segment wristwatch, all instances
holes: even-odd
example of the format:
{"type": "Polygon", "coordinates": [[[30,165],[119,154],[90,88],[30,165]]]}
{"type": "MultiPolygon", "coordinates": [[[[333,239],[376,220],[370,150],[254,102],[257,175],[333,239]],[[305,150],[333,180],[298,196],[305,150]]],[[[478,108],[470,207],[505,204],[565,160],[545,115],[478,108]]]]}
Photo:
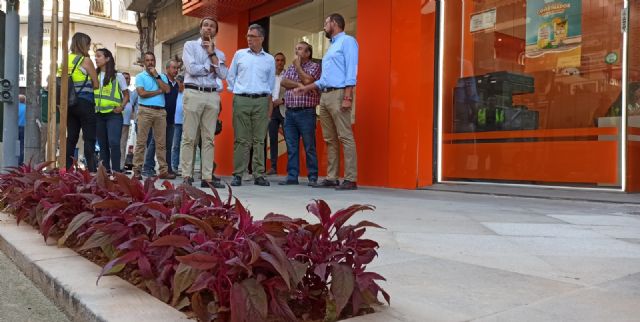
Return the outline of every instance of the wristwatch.
{"type": "Polygon", "coordinates": [[[160,74],[159,74],[154,78],[158,79],[162,79],[160,74]]]}

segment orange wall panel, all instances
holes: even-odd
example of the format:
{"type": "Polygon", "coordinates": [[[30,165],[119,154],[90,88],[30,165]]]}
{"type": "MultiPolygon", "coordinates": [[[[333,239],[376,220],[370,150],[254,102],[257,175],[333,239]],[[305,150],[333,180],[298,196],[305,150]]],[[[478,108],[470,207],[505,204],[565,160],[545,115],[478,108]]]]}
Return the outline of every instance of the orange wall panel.
{"type": "MultiPolygon", "coordinates": [[[[389,147],[389,125],[390,77],[391,43],[391,0],[382,0],[378,1],[358,1],[358,30],[359,56],[358,77],[356,89],[356,116],[355,137],[358,155],[358,182],[364,185],[381,186],[387,186],[389,181],[388,167],[390,158],[397,157],[390,154],[389,147]]],[[[323,152],[322,159],[326,159],[323,152]]]]}
{"type": "Polygon", "coordinates": [[[388,166],[389,176],[389,182],[388,186],[398,188],[415,188],[417,184],[417,154],[419,126],[418,109],[426,109],[432,102],[426,102],[422,100],[420,79],[428,76],[415,71],[422,70],[425,63],[419,46],[420,40],[424,37],[421,33],[421,2],[416,0],[392,1],[391,46],[391,64],[390,73],[391,99],[389,109],[389,153],[390,158],[388,166]]]}
{"type": "Polygon", "coordinates": [[[433,148],[436,143],[433,133],[434,129],[434,110],[437,109],[434,98],[436,85],[435,81],[436,61],[436,54],[435,56],[436,42],[436,0],[427,1],[422,5],[420,45],[421,46],[422,76],[420,80],[420,104],[417,105],[418,121],[418,140],[417,144],[418,148],[417,159],[418,163],[417,186],[422,187],[433,184],[433,174],[434,170],[433,165],[433,148]]]}
{"type": "Polygon", "coordinates": [[[586,183],[615,184],[617,177],[617,158],[611,158],[617,154],[617,143],[613,141],[548,141],[544,142],[517,142],[470,144],[444,144],[443,149],[443,163],[448,165],[442,169],[445,180],[451,178],[509,180],[521,180],[525,178],[533,183],[586,183]]]}

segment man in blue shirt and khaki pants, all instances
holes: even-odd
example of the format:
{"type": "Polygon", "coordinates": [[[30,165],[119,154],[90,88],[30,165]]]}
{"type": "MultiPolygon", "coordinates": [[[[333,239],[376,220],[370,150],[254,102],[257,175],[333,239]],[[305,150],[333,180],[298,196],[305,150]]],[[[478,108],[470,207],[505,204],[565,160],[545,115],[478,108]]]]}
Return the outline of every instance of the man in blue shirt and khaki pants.
{"type": "Polygon", "coordinates": [[[353,95],[356,82],[358,59],[358,45],[356,39],[344,33],[345,19],[339,14],[335,13],[328,16],[324,23],[325,36],[331,40],[331,44],[322,60],[322,71],[321,78],[314,83],[296,88],[295,92],[302,93],[317,89],[321,90],[320,110],[319,117],[321,124],[324,140],[327,146],[328,160],[327,178],[313,187],[333,187],[337,190],[357,190],[357,152],[351,124],[351,113],[353,102],[353,95]],[[345,169],[344,181],[339,184],[339,154],[340,142],[343,146],[345,169]]]}

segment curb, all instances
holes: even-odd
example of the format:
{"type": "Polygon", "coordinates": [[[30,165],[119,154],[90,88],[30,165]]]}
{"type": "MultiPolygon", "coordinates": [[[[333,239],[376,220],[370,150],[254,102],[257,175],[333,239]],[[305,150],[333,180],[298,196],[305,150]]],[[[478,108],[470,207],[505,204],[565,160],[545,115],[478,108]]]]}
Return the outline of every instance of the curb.
{"type": "Polygon", "coordinates": [[[57,247],[56,243],[50,240],[44,243],[42,235],[27,224],[16,225],[16,221],[12,216],[0,212],[0,251],[4,252],[31,281],[56,305],[61,308],[72,321],[126,321],[137,322],[178,321],[191,321],[186,315],[116,276],[105,276],[100,279],[100,284],[95,284],[101,268],[70,249],[57,247]]]}

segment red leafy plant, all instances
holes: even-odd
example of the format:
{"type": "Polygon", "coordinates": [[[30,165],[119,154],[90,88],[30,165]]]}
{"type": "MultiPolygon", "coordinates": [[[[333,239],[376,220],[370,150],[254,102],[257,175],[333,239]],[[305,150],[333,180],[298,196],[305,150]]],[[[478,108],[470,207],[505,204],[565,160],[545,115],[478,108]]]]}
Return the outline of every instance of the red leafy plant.
{"type": "Polygon", "coordinates": [[[331,321],[372,312],[380,293],[389,304],[391,298],[378,284],[384,277],[365,269],[377,255],[378,242],[363,238],[367,227],[383,228],[374,223],[363,220],[353,226],[346,223],[358,212],[374,209],[368,205],[354,205],[333,213],[325,201],[315,199],[306,209],[320,220],[318,224],[280,214],[268,213],[263,220],[256,220],[229,189],[228,198],[223,199],[214,188],[211,194],[189,186],[175,187],[166,180],[159,190],[151,179],[141,182],[116,173],[110,178],[101,166],[96,176],[82,170],[44,172],[47,163],[33,167],[29,165],[9,169],[0,176],[0,203],[20,221],[24,221],[38,228],[45,238],[56,237],[60,246],[64,245],[80,251],[97,251],[106,262],[98,279],[104,275],[118,274],[179,310],[190,312],[201,321],[331,321]]]}

